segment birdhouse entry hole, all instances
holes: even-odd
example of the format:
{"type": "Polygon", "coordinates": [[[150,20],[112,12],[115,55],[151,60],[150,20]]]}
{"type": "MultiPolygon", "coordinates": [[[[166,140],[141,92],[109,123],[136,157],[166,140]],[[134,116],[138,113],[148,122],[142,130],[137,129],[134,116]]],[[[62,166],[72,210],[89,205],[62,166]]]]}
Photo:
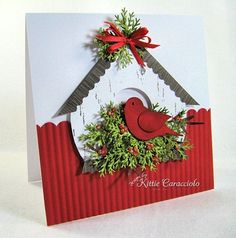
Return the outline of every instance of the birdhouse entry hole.
{"type": "Polygon", "coordinates": [[[115,104],[124,103],[130,98],[132,97],[136,97],[140,99],[143,103],[143,105],[149,108],[151,107],[151,101],[148,96],[145,92],[137,88],[127,88],[120,90],[116,95],[115,100],[115,104]]]}

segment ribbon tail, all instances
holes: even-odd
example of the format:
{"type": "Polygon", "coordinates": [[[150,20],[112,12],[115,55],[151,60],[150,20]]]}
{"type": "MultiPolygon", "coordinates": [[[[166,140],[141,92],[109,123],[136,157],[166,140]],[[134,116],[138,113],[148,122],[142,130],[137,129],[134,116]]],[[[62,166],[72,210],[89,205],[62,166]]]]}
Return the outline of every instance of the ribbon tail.
{"type": "Polygon", "coordinates": [[[145,65],[143,60],[139,54],[138,53],[137,48],[136,50],[135,45],[131,44],[130,45],[130,49],[136,60],[141,67],[144,67],[145,65]]]}

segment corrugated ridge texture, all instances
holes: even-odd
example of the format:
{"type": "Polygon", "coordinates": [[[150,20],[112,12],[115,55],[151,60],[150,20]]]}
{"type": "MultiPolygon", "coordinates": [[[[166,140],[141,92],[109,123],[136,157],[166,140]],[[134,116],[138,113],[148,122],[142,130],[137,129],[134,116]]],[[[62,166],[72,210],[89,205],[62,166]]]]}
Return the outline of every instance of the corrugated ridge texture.
{"type": "Polygon", "coordinates": [[[111,212],[173,198],[207,190],[214,188],[213,175],[212,146],[210,110],[201,109],[197,112],[193,110],[188,111],[188,116],[194,115],[193,121],[203,121],[203,125],[187,126],[188,136],[194,146],[188,153],[189,159],[185,161],[181,161],[165,163],[160,164],[156,172],[152,172],[147,169],[145,172],[149,181],[161,181],[165,179],[176,182],[194,181],[196,178],[200,185],[198,186],[178,187],[174,186],[170,187],[158,186],[131,186],[129,182],[133,181],[141,173],[137,171],[131,173],[125,170],[100,178],[98,174],[81,174],[81,160],[77,151],[74,145],[69,122],[62,122],[56,126],[52,123],[46,123],[41,127],[37,126],[43,187],[47,221],[47,225],[51,225],[68,221],[111,212]]]}

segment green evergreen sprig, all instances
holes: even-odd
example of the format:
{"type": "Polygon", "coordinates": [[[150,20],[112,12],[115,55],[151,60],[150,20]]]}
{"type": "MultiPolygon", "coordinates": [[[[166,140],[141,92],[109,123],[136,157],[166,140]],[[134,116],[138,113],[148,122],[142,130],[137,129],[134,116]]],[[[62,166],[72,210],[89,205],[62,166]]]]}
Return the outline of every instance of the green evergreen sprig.
{"type": "MultiPolygon", "coordinates": [[[[122,104],[115,106],[111,103],[101,108],[99,113],[100,119],[97,125],[93,123],[86,125],[87,134],[82,134],[79,138],[85,145],[85,146],[90,152],[92,164],[102,177],[108,173],[110,174],[124,168],[128,168],[133,170],[139,167],[144,170],[148,167],[152,170],[156,170],[158,163],[187,159],[186,151],[192,148],[192,146],[186,138],[183,142],[180,142],[178,137],[170,135],[159,137],[146,141],[142,141],[135,138],[129,131],[125,122],[123,106],[122,104]]],[[[178,115],[167,122],[167,126],[179,133],[185,135],[186,133],[186,120],[184,119],[185,111],[181,111],[178,115]]],[[[153,105],[153,110],[165,113],[168,111],[165,107],[161,109],[157,103],[156,105],[153,105]]]]}
{"type": "Polygon", "coordinates": [[[115,19],[114,21],[116,25],[120,28],[123,34],[127,37],[128,37],[134,32],[140,28],[140,19],[136,18],[134,12],[129,13],[124,7],[121,11],[120,15],[115,15],[115,19]]]}
{"type": "MultiPolygon", "coordinates": [[[[128,46],[126,45],[123,46],[114,52],[110,54],[107,50],[108,48],[112,43],[106,43],[96,38],[94,40],[95,47],[97,48],[97,54],[98,58],[102,58],[103,60],[107,60],[111,62],[115,62],[116,61],[119,68],[124,68],[131,64],[133,59],[133,56],[130,51],[128,46]]],[[[134,12],[129,13],[124,7],[119,15],[115,15],[115,19],[113,21],[122,33],[127,37],[128,37],[135,31],[140,28],[140,19],[136,18],[134,12]]],[[[104,34],[105,29],[103,28],[98,29],[98,34],[104,34]]],[[[140,56],[143,57],[143,53],[141,49],[137,48],[137,50],[140,56]]]]}

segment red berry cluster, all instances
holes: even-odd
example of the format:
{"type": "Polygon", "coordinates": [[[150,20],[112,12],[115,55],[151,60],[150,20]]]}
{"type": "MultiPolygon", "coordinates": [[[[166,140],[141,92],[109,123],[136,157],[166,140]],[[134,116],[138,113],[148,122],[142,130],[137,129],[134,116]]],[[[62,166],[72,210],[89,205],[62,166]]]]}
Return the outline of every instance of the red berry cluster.
{"type": "Polygon", "coordinates": [[[154,148],[154,144],[146,142],[146,146],[147,150],[152,150],[154,148]]]}
{"type": "Polygon", "coordinates": [[[190,142],[188,140],[184,140],[182,144],[184,146],[190,146],[190,142]]]}
{"type": "Polygon", "coordinates": [[[190,145],[189,141],[185,140],[182,144],[183,145],[181,146],[181,144],[177,144],[175,145],[175,149],[178,151],[182,149],[180,148],[183,146],[190,146],[190,145]]]}
{"type": "Polygon", "coordinates": [[[179,116],[178,115],[174,117],[175,120],[182,121],[183,119],[179,116]]]}
{"type": "Polygon", "coordinates": [[[114,106],[113,108],[110,108],[112,109],[108,111],[107,114],[110,116],[114,117],[114,115],[117,110],[114,106]]]}
{"type": "Polygon", "coordinates": [[[99,130],[103,127],[102,126],[101,124],[97,124],[96,127],[97,130],[99,130]]]}
{"type": "Polygon", "coordinates": [[[129,131],[128,130],[128,129],[123,123],[119,125],[120,133],[123,134],[129,131]]]}
{"type": "Polygon", "coordinates": [[[155,155],[154,157],[153,155],[152,161],[157,164],[161,163],[160,162],[160,161],[157,155],[155,155]]]}
{"type": "Polygon", "coordinates": [[[128,151],[130,151],[128,152],[135,156],[138,156],[139,154],[139,150],[137,146],[133,146],[135,147],[129,147],[128,151]]]}
{"type": "Polygon", "coordinates": [[[100,149],[98,150],[98,154],[103,157],[105,157],[107,154],[107,149],[105,145],[100,149]]]}

